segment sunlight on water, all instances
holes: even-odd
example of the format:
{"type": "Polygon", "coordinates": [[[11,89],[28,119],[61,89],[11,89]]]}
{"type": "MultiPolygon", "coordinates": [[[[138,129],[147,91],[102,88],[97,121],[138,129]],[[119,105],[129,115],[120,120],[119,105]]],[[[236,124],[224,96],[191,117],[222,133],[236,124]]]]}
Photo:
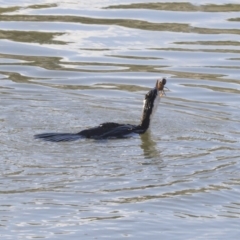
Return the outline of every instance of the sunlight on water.
{"type": "Polygon", "coordinates": [[[172,2],[144,0],[103,1],[93,0],[88,1],[24,0],[12,1],[0,0],[0,92],[1,112],[0,116],[1,130],[0,148],[1,152],[0,216],[1,238],[6,239],[31,239],[35,238],[64,239],[120,239],[124,238],[139,239],[156,239],[160,236],[164,239],[237,239],[239,232],[240,204],[239,200],[240,120],[240,66],[240,5],[238,0],[172,2]],[[142,135],[126,139],[96,141],[83,139],[70,143],[50,143],[34,140],[32,135],[45,132],[69,132],[73,133],[109,121],[134,124],[139,124],[142,108],[142,100],[149,89],[154,87],[156,80],[167,76],[166,96],[162,97],[150,131],[142,135]]]}

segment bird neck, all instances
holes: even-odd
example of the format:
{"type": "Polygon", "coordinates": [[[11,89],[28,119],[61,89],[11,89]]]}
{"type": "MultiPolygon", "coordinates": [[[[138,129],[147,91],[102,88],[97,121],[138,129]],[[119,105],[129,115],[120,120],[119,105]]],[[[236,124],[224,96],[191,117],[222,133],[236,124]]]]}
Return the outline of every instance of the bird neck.
{"type": "Polygon", "coordinates": [[[155,113],[157,109],[160,99],[160,98],[159,94],[157,94],[153,101],[145,100],[144,101],[142,115],[141,120],[139,126],[144,132],[151,126],[151,121],[152,123],[153,116],[155,113]]]}

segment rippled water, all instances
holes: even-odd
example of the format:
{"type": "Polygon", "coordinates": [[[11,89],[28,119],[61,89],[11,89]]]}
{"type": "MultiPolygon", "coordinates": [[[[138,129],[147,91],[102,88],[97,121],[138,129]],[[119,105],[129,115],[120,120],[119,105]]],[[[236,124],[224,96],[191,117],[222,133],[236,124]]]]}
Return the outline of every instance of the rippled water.
{"type": "Polygon", "coordinates": [[[0,0],[0,97],[1,107],[0,170],[1,174],[0,189],[0,239],[30,239],[34,238],[67,239],[184,239],[237,239],[239,235],[240,202],[239,198],[240,190],[240,105],[240,5],[238,0],[202,1],[175,2],[142,0],[126,0],[122,1],[96,0],[85,1],[28,0],[14,1],[0,0]],[[49,143],[33,140],[33,134],[51,131],[66,132],[76,132],[109,120],[116,122],[139,123],[143,96],[161,75],[168,78],[167,86],[170,90],[161,102],[150,132],[135,138],[107,141],[84,140],[68,143],[49,143]]]}

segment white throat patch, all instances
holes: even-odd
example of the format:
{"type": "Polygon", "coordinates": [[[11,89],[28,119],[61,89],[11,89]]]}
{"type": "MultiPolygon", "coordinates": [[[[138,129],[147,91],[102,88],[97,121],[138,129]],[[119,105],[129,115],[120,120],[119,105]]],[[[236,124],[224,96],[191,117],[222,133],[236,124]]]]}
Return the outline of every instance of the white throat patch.
{"type": "MultiPolygon", "coordinates": [[[[159,94],[160,93],[158,93],[154,101],[153,106],[152,112],[150,116],[150,120],[149,127],[151,126],[151,123],[154,115],[157,109],[161,98],[159,94]]],[[[144,108],[146,101],[145,99],[143,102],[143,108],[144,108]]]]}

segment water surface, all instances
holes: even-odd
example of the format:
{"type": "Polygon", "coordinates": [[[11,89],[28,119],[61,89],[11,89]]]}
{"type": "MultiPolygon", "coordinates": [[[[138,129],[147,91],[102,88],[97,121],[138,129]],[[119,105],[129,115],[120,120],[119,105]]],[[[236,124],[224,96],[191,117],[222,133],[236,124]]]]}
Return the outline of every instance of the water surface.
{"type": "Polygon", "coordinates": [[[239,235],[240,203],[239,199],[240,141],[240,79],[240,37],[239,2],[234,0],[208,1],[169,2],[144,0],[104,1],[91,0],[87,2],[46,0],[11,1],[1,0],[0,15],[0,93],[1,111],[0,115],[1,131],[0,146],[1,156],[0,207],[1,215],[0,219],[1,237],[5,239],[31,239],[35,238],[50,239],[158,239],[236,239],[239,235]],[[169,90],[162,99],[149,132],[139,137],[109,141],[82,140],[70,143],[49,143],[33,140],[33,134],[52,131],[63,132],[77,132],[82,129],[94,126],[106,121],[123,122],[137,124],[140,120],[142,101],[146,92],[155,85],[155,80],[166,76],[169,90]]]}

